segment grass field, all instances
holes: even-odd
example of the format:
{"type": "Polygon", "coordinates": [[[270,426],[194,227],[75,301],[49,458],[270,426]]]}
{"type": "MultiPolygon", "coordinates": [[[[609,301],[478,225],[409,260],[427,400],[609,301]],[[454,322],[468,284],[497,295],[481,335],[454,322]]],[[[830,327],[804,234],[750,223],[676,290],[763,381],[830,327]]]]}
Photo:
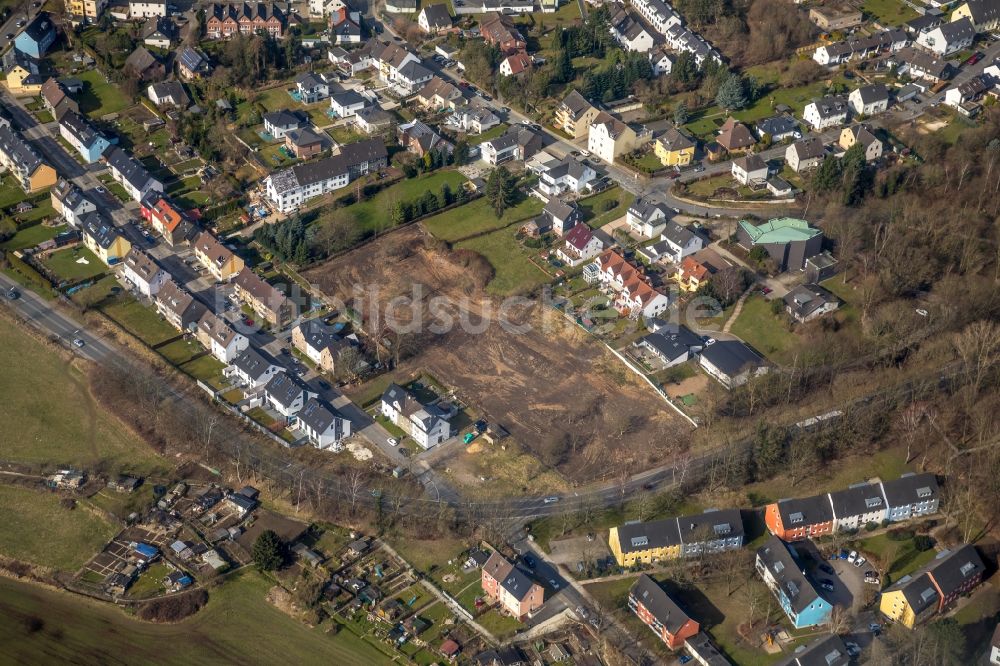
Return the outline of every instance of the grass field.
{"type": "Polygon", "coordinates": [[[461,173],[451,170],[440,170],[414,178],[402,180],[380,191],[370,198],[352,205],[344,209],[337,210],[338,215],[346,212],[362,230],[369,232],[388,228],[392,226],[389,215],[390,208],[396,202],[407,202],[415,200],[428,191],[438,194],[443,184],[448,184],[454,193],[467,179],[461,173]]]}
{"type": "Polygon", "coordinates": [[[883,27],[898,26],[918,16],[916,11],[899,0],[865,0],[862,9],[864,13],[873,16],[883,27]]]}
{"type": "Polygon", "coordinates": [[[5,397],[0,403],[0,420],[5,424],[4,435],[0,440],[0,460],[53,463],[85,467],[99,459],[108,459],[140,471],[156,467],[157,457],[130,432],[93,402],[86,388],[86,379],[57,354],[29,337],[6,319],[0,319],[0,349],[4,350],[4,372],[0,374],[0,393],[5,397]]]}
{"type": "Polygon", "coordinates": [[[10,251],[33,247],[44,241],[51,239],[66,229],[66,225],[62,225],[55,227],[44,226],[40,224],[36,224],[20,229],[16,234],[1,245],[0,248],[10,251]]]}
{"type": "Polygon", "coordinates": [[[181,365],[193,359],[195,355],[200,353],[204,350],[196,341],[180,339],[163,346],[156,350],[169,362],[175,365],[181,365]]]}
{"type": "Polygon", "coordinates": [[[127,97],[115,86],[107,81],[102,73],[96,68],[79,73],[75,76],[85,82],[84,89],[77,99],[81,112],[96,118],[107,114],[119,112],[132,105],[127,97]]]}
{"type": "Polygon", "coordinates": [[[506,209],[501,217],[497,218],[488,201],[482,197],[462,206],[448,210],[425,220],[424,225],[433,235],[446,241],[453,242],[476,233],[503,228],[517,221],[533,218],[540,213],[544,205],[538,198],[528,196],[512,208],[506,209]]]}
{"type": "Polygon", "coordinates": [[[103,307],[103,312],[148,345],[155,345],[179,335],[179,332],[164,320],[151,307],[147,307],[135,300],[130,298],[119,300],[103,307]]]}
{"type": "Polygon", "coordinates": [[[596,195],[578,201],[585,222],[592,228],[596,229],[625,215],[629,207],[635,199],[634,195],[617,187],[613,187],[596,195]],[[604,209],[608,202],[617,202],[616,206],[608,210],[604,209]]]}
{"type": "Polygon", "coordinates": [[[325,633],[326,625],[311,629],[269,605],[264,598],[270,584],[257,574],[248,572],[230,579],[222,586],[211,591],[208,605],[195,616],[176,624],[152,625],[131,619],[116,608],[65,593],[47,590],[0,578],[0,615],[9,620],[0,623],[0,660],[12,663],[73,662],[122,663],[122,655],[128,654],[128,663],[150,663],[182,665],[220,663],[283,663],[360,665],[390,663],[381,652],[345,629],[332,636],[325,633]],[[26,629],[26,620],[31,617],[44,617],[44,628],[33,633],[26,629]]]}
{"type": "Polygon", "coordinates": [[[72,281],[82,280],[102,274],[107,268],[101,260],[88,249],[81,246],[56,251],[44,259],[45,265],[63,280],[72,281]]]}
{"type": "Polygon", "coordinates": [[[791,361],[797,346],[797,337],[785,327],[786,316],[783,311],[779,316],[771,312],[771,302],[757,295],[747,298],[738,317],[732,326],[731,331],[765,355],[768,359],[778,363],[787,363],[791,361]]]}
{"type": "Polygon", "coordinates": [[[530,261],[515,239],[516,229],[503,229],[489,234],[459,243],[458,247],[471,249],[483,255],[495,269],[495,276],[487,286],[487,292],[501,296],[523,293],[550,281],[551,277],[541,269],[530,261]]]}
{"type": "Polygon", "coordinates": [[[487,141],[500,137],[506,132],[510,125],[501,122],[500,124],[478,135],[470,136],[468,142],[473,145],[478,145],[487,141]]]}
{"type": "Polygon", "coordinates": [[[895,582],[904,576],[912,573],[932,561],[938,552],[933,548],[923,551],[918,551],[913,538],[902,541],[895,541],[889,538],[886,533],[860,540],[860,547],[863,552],[870,555],[876,555],[884,561],[890,555],[892,561],[888,563],[889,582],[895,582]]]}
{"type": "Polygon", "coordinates": [[[0,486],[0,522],[4,527],[0,532],[0,553],[16,559],[72,573],[89,560],[116,532],[117,528],[98,514],[80,505],[71,510],[60,506],[60,496],[51,493],[10,486],[0,486]]]}

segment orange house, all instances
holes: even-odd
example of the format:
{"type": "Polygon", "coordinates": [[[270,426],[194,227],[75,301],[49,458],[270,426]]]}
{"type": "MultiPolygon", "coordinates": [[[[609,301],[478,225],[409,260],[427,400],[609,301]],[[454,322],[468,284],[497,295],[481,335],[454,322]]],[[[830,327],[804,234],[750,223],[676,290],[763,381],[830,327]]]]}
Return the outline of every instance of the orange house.
{"type": "Polygon", "coordinates": [[[784,541],[788,542],[830,534],[833,530],[834,515],[828,494],[804,498],[784,499],[767,506],[765,512],[765,522],[770,532],[784,541]]]}
{"type": "Polygon", "coordinates": [[[649,575],[642,574],[630,590],[628,602],[630,609],[672,650],[682,647],[686,640],[696,635],[699,630],[699,624],[690,618],[649,575]]]}

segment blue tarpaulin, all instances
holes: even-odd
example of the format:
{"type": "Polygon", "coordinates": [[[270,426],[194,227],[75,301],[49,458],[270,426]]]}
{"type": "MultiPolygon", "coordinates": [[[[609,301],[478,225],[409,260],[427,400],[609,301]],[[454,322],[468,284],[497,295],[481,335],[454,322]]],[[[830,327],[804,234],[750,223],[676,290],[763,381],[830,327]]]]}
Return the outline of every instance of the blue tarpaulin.
{"type": "Polygon", "coordinates": [[[148,544],[144,543],[137,543],[135,547],[135,551],[140,554],[146,557],[155,557],[158,553],[158,549],[148,544]]]}

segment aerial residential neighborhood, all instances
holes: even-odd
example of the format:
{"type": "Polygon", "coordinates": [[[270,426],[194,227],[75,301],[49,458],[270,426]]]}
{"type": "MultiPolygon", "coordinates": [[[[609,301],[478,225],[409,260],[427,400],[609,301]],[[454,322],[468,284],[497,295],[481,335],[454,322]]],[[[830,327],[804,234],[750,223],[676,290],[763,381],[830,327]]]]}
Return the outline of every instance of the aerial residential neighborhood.
{"type": "Polygon", "coordinates": [[[746,0],[437,0],[229,2],[31,0],[0,3],[0,417],[0,663],[266,663],[536,665],[943,666],[1000,663],[999,429],[1000,5],[996,0],[746,0]]]}

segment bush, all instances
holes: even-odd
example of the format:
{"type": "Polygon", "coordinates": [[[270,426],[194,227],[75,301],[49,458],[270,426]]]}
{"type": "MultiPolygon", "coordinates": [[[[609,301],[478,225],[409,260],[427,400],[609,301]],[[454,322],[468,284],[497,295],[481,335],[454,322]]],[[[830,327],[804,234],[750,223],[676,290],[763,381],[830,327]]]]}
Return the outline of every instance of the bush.
{"type": "Polygon", "coordinates": [[[606,201],[601,204],[601,208],[602,212],[607,212],[612,210],[616,208],[620,203],[616,200],[612,199],[606,201]]]}
{"type": "Polygon", "coordinates": [[[917,551],[922,552],[929,550],[933,547],[934,543],[933,539],[926,535],[918,535],[914,537],[914,545],[917,551]]]}
{"type": "Polygon", "coordinates": [[[137,610],[137,615],[140,619],[151,622],[177,622],[197,612],[207,603],[208,593],[203,590],[193,590],[183,594],[152,600],[140,605],[137,610]]]}
{"type": "Polygon", "coordinates": [[[912,539],[914,536],[914,532],[909,529],[899,529],[895,530],[892,530],[887,533],[887,539],[894,541],[906,541],[912,539]]]}
{"type": "Polygon", "coordinates": [[[874,530],[878,529],[878,524],[874,522],[868,522],[865,527],[866,531],[871,532],[876,531],[874,530]]]}

